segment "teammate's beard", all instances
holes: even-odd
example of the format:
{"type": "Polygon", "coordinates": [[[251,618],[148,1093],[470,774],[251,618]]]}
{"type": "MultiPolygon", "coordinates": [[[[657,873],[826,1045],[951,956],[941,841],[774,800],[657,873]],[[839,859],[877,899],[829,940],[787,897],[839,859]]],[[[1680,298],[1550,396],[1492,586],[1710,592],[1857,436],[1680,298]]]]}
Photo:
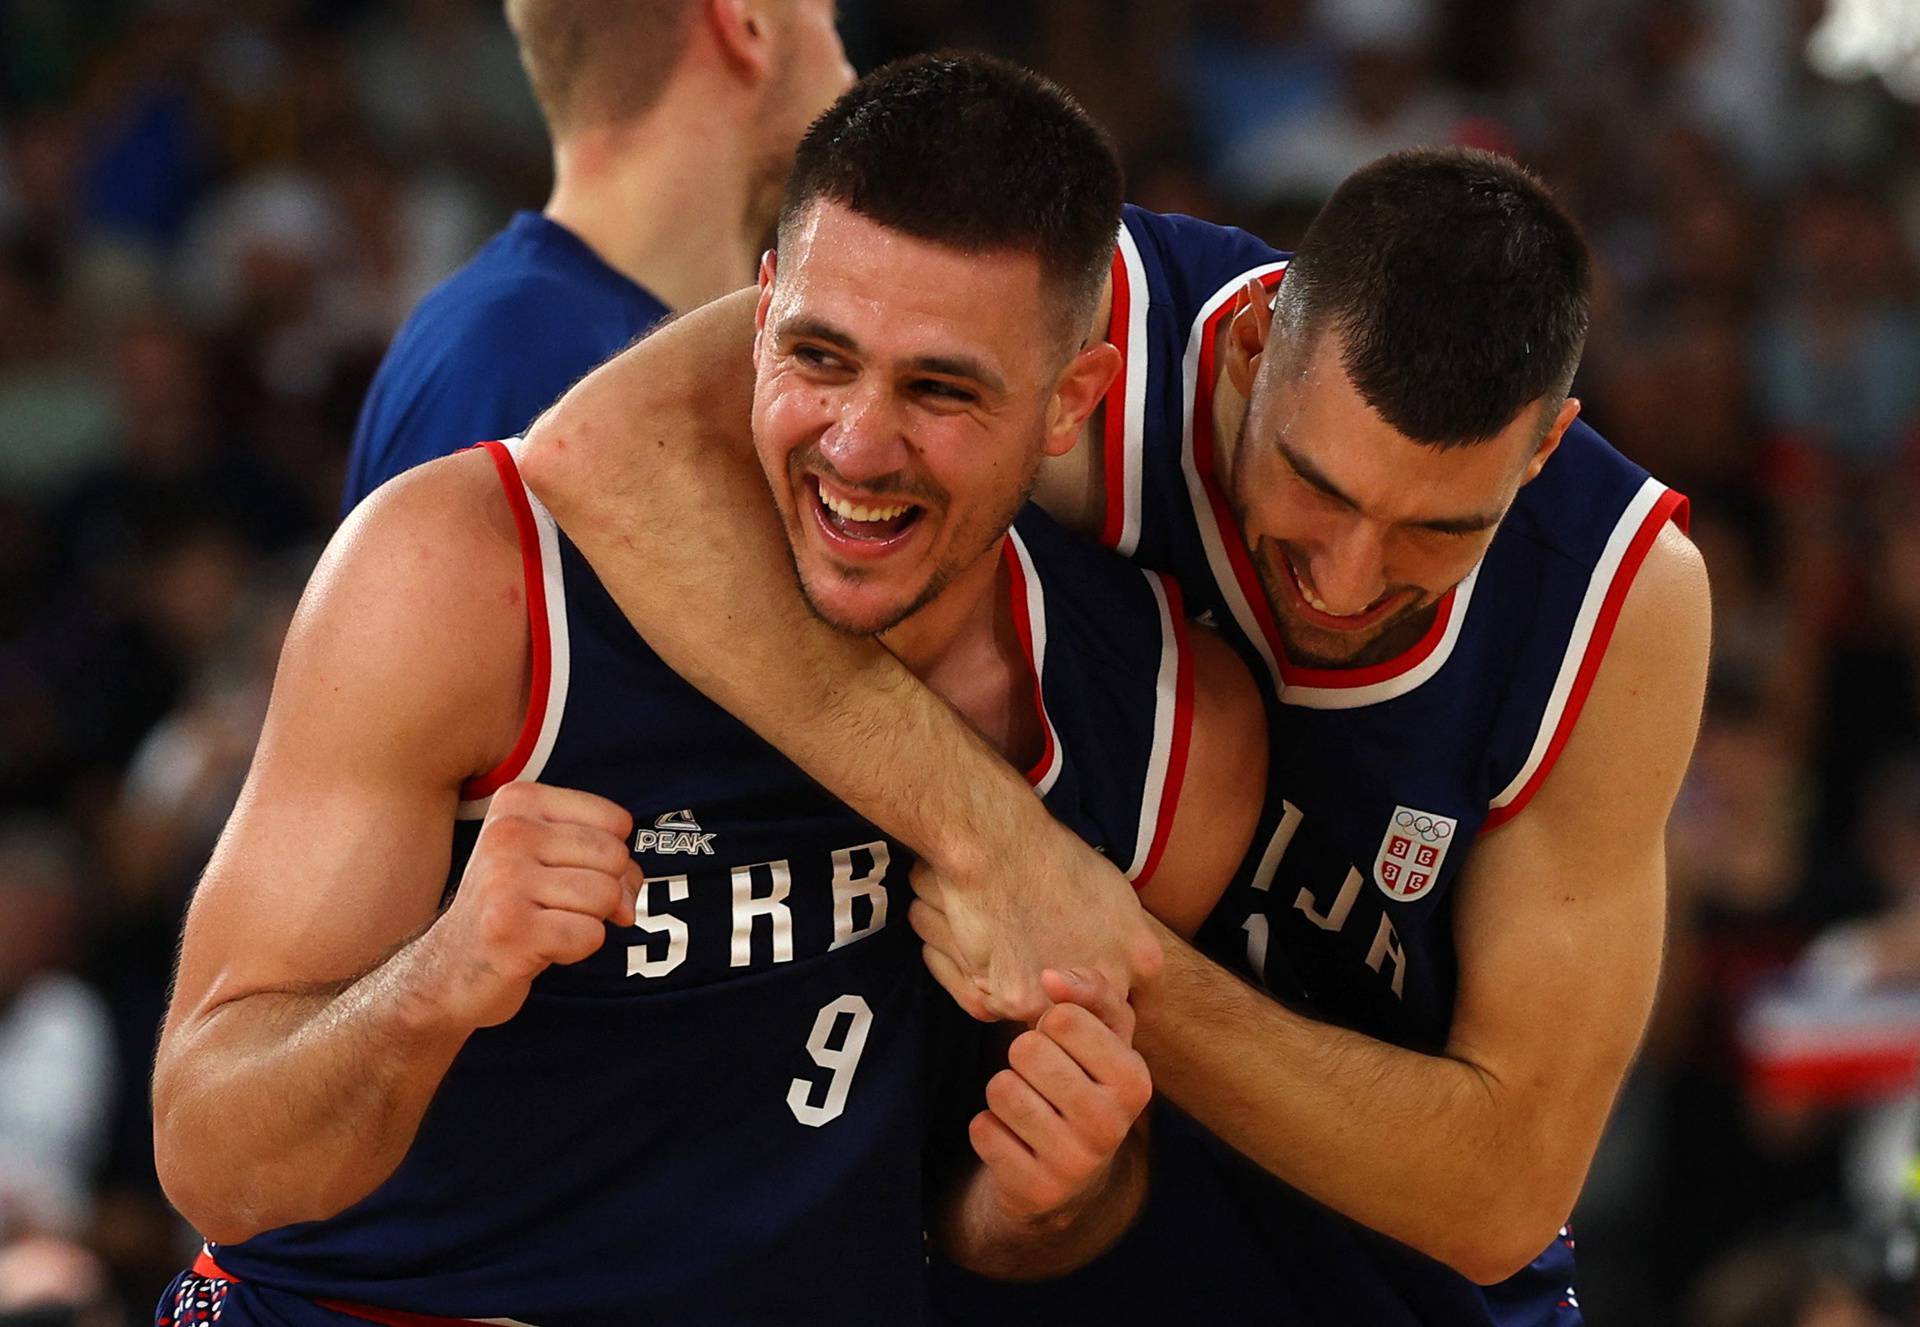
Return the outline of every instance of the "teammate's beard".
{"type": "MultiPolygon", "coordinates": [[[[1297,666],[1328,669],[1365,667],[1392,659],[1418,642],[1431,625],[1440,598],[1417,586],[1393,587],[1392,593],[1414,588],[1418,597],[1385,622],[1357,648],[1336,656],[1313,648],[1286,608],[1293,596],[1292,575],[1286,565],[1287,550],[1279,541],[1263,535],[1257,544],[1248,545],[1248,551],[1289,663],[1297,666]]],[[[1248,508],[1241,498],[1247,453],[1247,426],[1253,412],[1249,409],[1241,420],[1232,455],[1226,496],[1243,542],[1248,524],[1248,508]]]]}
{"type": "Polygon", "coordinates": [[[1278,542],[1265,537],[1251,555],[1290,664],[1312,668],[1360,668],[1392,659],[1417,643],[1431,626],[1439,600],[1417,600],[1378,626],[1360,647],[1337,657],[1312,649],[1281,605],[1292,593],[1289,570],[1284,564],[1286,554],[1278,542]]]}

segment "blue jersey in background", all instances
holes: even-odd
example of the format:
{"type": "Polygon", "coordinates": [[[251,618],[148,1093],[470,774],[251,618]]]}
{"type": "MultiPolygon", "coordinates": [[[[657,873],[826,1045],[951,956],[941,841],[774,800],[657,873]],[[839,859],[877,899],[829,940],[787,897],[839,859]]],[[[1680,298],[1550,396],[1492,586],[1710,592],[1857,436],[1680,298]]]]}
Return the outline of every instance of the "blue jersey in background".
{"type": "Polygon", "coordinates": [[[521,212],[467,264],[425,298],[399,332],[375,376],[355,431],[342,504],[343,515],[386,480],[408,469],[477,442],[517,435],[567,388],[666,316],[669,311],[655,296],[607,264],[572,232],[536,212],[521,212]]]}

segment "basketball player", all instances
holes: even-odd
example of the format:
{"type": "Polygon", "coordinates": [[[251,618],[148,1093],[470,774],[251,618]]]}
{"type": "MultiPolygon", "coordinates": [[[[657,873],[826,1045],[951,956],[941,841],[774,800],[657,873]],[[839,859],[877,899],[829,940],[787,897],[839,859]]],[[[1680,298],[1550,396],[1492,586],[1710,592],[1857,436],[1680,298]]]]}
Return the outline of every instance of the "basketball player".
{"type": "Polygon", "coordinates": [[[461,270],[428,295],[398,334],[374,379],[355,431],[343,504],[347,511],[394,474],[472,443],[515,434],[571,384],[675,309],[689,309],[747,283],[776,213],[795,146],[808,124],[852,81],[829,0],[506,0],[506,15],[553,143],[554,189],[543,213],[521,212],[461,270]]]}
{"type": "MultiPolygon", "coordinates": [[[[286,649],[255,767],[192,907],[154,1080],[157,1158],[169,1195],[214,1243],[162,1304],[162,1321],[256,1323],[510,1321],[564,1327],[620,1323],[915,1323],[921,1316],[927,1228],[957,1261],[1002,1276],[1058,1271],[1112,1242],[1140,1199],[1138,1155],[1120,1148],[1149,1091],[1123,994],[1086,972],[1048,976],[1054,1007],[1012,1045],[967,1131],[980,1159],[942,1194],[922,1199],[922,1152],[942,1113],[930,1082],[966,1069],[972,1038],[937,1034],[938,1013],[971,1027],[926,977],[906,916],[908,855],[669,671],[624,620],[566,534],[520,484],[511,443],[444,459],[391,486],[343,526],[310,589],[286,649]]],[[[757,301],[753,373],[762,505],[776,512],[811,609],[838,630],[881,637],[998,752],[1029,772],[1033,792],[1152,895],[1164,879],[1226,878],[1255,828],[1264,773],[1259,692],[1226,644],[1187,628],[1172,584],[1068,535],[1024,502],[1043,454],[1072,446],[1119,364],[1110,345],[1081,346],[1120,215],[1119,168],[1099,131],[1052,86],[1007,66],[908,65],[860,85],[805,140],[757,301]]],[[[658,520],[670,494],[631,513],[658,520]]]]}
{"type": "MultiPolygon", "coordinates": [[[[1331,199],[1292,261],[1243,233],[1128,209],[1094,336],[1120,347],[1126,366],[1089,429],[1090,455],[1049,468],[1042,501],[1123,552],[1180,576],[1191,608],[1232,635],[1277,702],[1270,815],[1244,881],[1213,903],[1193,945],[1160,927],[1165,973],[1139,981],[1140,1040],[1162,1094],[1204,1127],[1157,1123],[1154,1194],[1141,1231],[1050,1309],[1117,1323],[1251,1313],[1297,1286],[1310,1321],[1344,1325],[1577,1322],[1565,1225],[1654,995],[1663,926],[1663,828],[1693,741],[1703,687],[1709,603],[1702,563],[1678,528],[1685,504],[1579,422],[1569,391],[1587,326],[1588,257],[1575,225],[1529,175],[1488,154],[1443,150],[1390,157],[1359,172],[1331,199]]],[[[1098,929],[1125,912],[1114,874],[1046,829],[991,761],[875,651],[798,623],[781,582],[753,574],[755,529],[729,518],[745,402],[691,389],[701,369],[739,354],[741,309],[735,299],[618,360],[540,422],[529,481],[566,516],[621,605],[675,665],[841,794],[923,852],[914,918],[935,973],[976,1014],[1025,1012],[1035,963],[1137,964],[1132,936],[1103,941],[1098,929]],[[623,524],[603,495],[633,492],[639,471],[730,556],[698,560],[661,530],[623,524]],[[727,618],[678,616],[663,605],[691,596],[732,609],[727,618]],[[620,424],[615,402],[648,421],[638,439],[620,424]],[[828,706],[833,726],[801,721],[828,706]]],[[[1021,1321],[1003,1294],[978,1317],[1021,1321]]]]}

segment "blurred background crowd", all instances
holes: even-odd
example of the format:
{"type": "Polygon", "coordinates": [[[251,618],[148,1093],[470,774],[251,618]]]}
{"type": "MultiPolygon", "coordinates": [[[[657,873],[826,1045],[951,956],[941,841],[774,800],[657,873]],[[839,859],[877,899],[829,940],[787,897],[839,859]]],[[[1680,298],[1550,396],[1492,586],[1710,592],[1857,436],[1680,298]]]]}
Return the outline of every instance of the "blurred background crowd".
{"type": "MultiPolygon", "coordinates": [[[[1349,169],[1400,145],[1461,141],[1508,151],[1542,172],[1583,220],[1600,260],[1601,298],[1579,387],[1588,418],[1626,452],[1690,495],[1717,602],[1714,673],[1705,732],[1672,829],[1672,927],[1663,1000],[1576,1219],[1587,1317],[1598,1327],[1841,1327],[1920,1322],[1915,1010],[1920,948],[1920,109],[1851,62],[1843,15],[1806,0],[845,0],[841,28],[856,67],[947,44],[995,49],[1052,74],[1078,93],[1121,142],[1136,202],[1243,224],[1284,247],[1349,169]]],[[[345,449],[373,367],[409,308],[520,207],[540,207],[549,184],[548,146],[496,0],[0,0],[0,1316],[56,1284],[90,1324],[140,1320],[193,1245],[154,1182],[145,1084],[183,906],[243,777],[293,601],[337,514],[345,449]]],[[[1835,1],[1834,10],[1879,11],[1920,50],[1912,0],[1835,1]]]]}

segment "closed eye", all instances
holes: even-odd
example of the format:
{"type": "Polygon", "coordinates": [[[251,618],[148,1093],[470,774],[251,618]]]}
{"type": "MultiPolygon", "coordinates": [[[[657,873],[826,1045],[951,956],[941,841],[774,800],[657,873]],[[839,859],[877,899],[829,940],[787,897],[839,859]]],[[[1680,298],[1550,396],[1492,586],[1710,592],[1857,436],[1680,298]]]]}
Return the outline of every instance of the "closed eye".
{"type": "Polygon", "coordinates": [[[1290,477],[1306,491],[1312,498],[1331,507],[1343,510],[1352,510],[1352,505],[1344,497],[1327,489],[1290,466],[1288,468],[1290,477]]]}
{"type": "Polygon", "coordinates": [[[826,350],[814,345],[803,344],[795,347],[790,353],[791,357],[809,368],[836,368],[845,366],[839,357],[826,350]]]}
{"type": "Polygon", "coordinates": [[[916,394],[936,397],[944,400],[962,404],[970,404],[978,400],[977,394],[951,383],[933,379],[921,379],[911,382],[910,387],[916,394]]]}

